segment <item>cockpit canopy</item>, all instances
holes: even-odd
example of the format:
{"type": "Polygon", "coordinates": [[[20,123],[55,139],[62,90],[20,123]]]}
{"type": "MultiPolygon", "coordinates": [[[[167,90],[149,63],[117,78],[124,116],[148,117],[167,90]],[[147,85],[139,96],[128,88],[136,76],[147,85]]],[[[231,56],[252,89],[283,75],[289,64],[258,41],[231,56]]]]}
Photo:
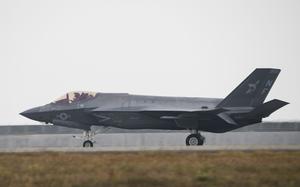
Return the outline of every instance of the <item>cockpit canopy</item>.
{"type": "Polygon", "coordinates": [[[62,96],[53,102],[53,103],[58,104],[69,104],[81,101],[86,101],[92,99],[96,96],[97,93],[95,92],[70,92],[62,96]]]}

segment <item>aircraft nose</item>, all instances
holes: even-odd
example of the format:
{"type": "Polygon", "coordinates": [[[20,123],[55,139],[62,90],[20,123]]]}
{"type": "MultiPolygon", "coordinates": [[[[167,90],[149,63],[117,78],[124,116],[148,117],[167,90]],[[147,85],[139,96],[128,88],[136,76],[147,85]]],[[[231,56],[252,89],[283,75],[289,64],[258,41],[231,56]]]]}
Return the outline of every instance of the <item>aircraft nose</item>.
{"type": "Polygon", "coordinates": [[[37,107],[30,109],[20,113],[20,115],[21,115],[30,119],[31,119],[35,120],[37,113],[38,115],[39,109],[41,107],[37,107]]]}

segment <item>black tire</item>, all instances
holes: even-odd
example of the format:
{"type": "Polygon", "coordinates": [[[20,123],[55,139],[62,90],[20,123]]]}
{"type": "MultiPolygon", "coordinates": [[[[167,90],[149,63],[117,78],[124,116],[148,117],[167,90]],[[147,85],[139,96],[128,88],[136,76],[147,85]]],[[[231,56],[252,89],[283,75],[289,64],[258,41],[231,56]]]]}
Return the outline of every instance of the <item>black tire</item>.
{"type": "Polygon", "coordinates": [[[93,142],[89,140],[87,140],[83,142],[83,147],[93,147],[93,142]]]}
{"type": "Polygon", "coordinates": [[[189,146],[196,146],[203,145],[205,140],[205,138],[199,134],[190,134],[186,139],[186,145],[189,146]]]}

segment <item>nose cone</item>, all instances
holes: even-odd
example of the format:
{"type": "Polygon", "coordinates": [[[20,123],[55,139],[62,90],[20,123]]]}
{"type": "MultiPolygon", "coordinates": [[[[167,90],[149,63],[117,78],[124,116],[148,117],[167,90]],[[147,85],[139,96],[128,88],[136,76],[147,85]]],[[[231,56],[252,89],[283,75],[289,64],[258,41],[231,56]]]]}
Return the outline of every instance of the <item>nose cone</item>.
{"type": "Polygon", "coordinates": [[[25,111],[19,114],[30,119],[39,121],[40,111],[40,107],[35,107],[37,108],[33,108],[25,111]]]}

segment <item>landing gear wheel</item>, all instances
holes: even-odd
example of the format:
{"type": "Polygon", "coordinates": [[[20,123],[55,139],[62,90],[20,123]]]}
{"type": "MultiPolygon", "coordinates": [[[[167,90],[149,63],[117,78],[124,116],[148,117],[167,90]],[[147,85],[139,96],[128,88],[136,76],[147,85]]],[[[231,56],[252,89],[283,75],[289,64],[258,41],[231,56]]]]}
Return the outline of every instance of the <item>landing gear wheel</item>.
{"type": "Polygon", "coordinates": [[[186,139],[186,145],[189,146],[196,146],[203,145],[204,143],[205,138],[199,134],[190,134],[186,139]]]}
{"type": "Polygon", "coordinates": [[[83,147],[93,147],[93,142],[89,140],[87,140],[83,142],[83,147]]]}

